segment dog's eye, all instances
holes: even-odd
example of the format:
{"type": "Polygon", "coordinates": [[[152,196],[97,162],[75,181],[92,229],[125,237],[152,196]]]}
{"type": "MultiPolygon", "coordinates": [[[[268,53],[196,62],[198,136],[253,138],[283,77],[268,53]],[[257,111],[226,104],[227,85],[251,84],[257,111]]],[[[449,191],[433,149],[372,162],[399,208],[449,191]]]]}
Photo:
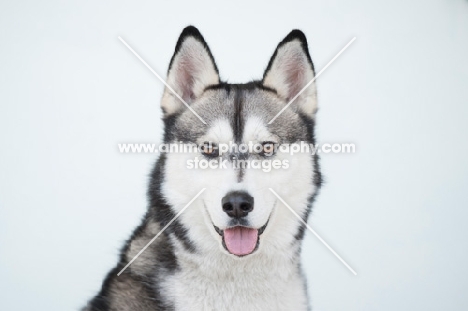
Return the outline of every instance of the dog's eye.
{"type": "Polygon", "coordinates": [[[210,142],[205,142],[201,147],[201,151],[205,156],[212,157],[217,157],[219,154],[217,145],[210,142]]]}
{"type": "Polygon", "coordinates": [[[275,150],[275,143],[273,142],[266,142],[262,143],[263,148],[261,154],[265,156],[270,156],[274,154],[275,150]]]}

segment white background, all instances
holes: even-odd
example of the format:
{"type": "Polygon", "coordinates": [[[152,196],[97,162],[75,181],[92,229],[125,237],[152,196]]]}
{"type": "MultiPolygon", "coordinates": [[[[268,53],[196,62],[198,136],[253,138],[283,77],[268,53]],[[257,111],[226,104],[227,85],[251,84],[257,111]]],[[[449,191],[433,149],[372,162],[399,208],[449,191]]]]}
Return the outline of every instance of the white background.
{"type": "Polygon", "coordinates": [[[313,60],[318,71],[355,35],[357,41],[318,79],[319,105],[317,136],[320,142],[353,142],[358,147],[355,155],[324,155],[321,162],[326,182],[314,208],[311,224],[359,273],[355,277],[309,233],[304,243],[303,260],[314,310],[468,310],[467,196],[468,184],[467,138],[468,124],[468,0],[380,1],[336,1],[198,2],[177,3],[166,1],[1,1],[0,6],[0,310],[77,310],[98,290],[105,274],[116,264],[119,249],[146,210],[146,184],[156,155],[120,154],[116,144],[124,142],[159,142],[162,130],[159,102],[163,85],[116,39],[120,35],[137,50],[157,72],[164,76],[179,33],[188,23],[197,26],[208,41],[219,66],[222,77],[230,82],[243,82],[260,77],[277,43],[294,27],[306,32],[313,60]]]}

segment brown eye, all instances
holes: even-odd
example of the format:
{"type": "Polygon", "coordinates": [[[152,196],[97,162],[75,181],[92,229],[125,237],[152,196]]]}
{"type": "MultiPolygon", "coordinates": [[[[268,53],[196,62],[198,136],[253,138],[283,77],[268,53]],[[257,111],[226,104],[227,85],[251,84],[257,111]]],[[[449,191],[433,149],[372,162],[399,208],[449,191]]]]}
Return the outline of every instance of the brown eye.
{"type": "Polygon", "coordinates": [[[261,145],[263,146],[262,155],[270,156],[273,155],[273,154],[275,150],[275,143],[271,142],[265,142],[261,145]]]}
{"type": "Polygon", "coordinates": [[[218,155],[218,149],[217,145],[209,142],[205,142],[201,147],[201,151],[205,156],[212,157],[217,157],[218,155]]]}

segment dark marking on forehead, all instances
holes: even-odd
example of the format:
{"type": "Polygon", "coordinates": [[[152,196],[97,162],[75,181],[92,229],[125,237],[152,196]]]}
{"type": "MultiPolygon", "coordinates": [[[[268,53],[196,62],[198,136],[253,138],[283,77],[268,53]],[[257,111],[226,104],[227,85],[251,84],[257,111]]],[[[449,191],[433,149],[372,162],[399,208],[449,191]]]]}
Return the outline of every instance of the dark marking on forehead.
{"type": "Polygon", "coordinates": [[[242,167],[240,168],[239,169],[237,176],[237,182],[240,183],[243,181],[245,175],[245,171],[246,169],[242,167]]]}
{"type": "Polygon", "coordinates": [[[232,88],[239,89],[247,91],[252,91],[256,89],[257,89],[277,94],[277,91],[274,89],[263,85],[261,81],[254,81],[243,84],[231,84],[224,82],[222,82],[218,84],[210,85],[205,88],[204,91],[211,90],[221,90],[223,89],[229,92],[230,92],[232,88]]]}
{"type": "Polygon", "coordinates": [[[227,96],[231,98],[233,107],[233,111],[231,115],[231,125],[233,130],[234,138],[234,143],[241,143],[244,131],[245,119],[245,99],[247,98],[247,94],[262,91],[270,93],[277,95],[277,90],[264,86],[261,81],[253,81],[248,83],[242,84],[231,84],[224,82],[218,84],[212,85],[207,86],[204,91],[213,90],[219,90],[224,91],[227,96]]]}
{"type": "Polygon", "coordinates": [[[233,112],[231,121],[231,125],[233,129],[235,143],[240,143],[242,140],[244,129],[245,120],[244,119],[244,102],[247,93],[257,91],[264,91],[272,93],[277,94],[276,90],[265,86],[259,81],[253,81],[248,83],[242,84],[231,84],[223,82],[215,85],[206,86],[205,91],[210,90],[224,90],[228,96],[233,96],[233,112]]]}
{"type": "Polygon", "coordinates": [[[240,183],[243,181],[245,174],[247,164],[246,160],[247,162],[249,158],[249,154],[247,153],[239,153],[236,155],[237,165],[237,171],[238,169],[237,176],[237,182],[240,183]],[[243,164],[242,164],[239,162],[243,162],[243,164]]]}
{"type": "Polygon", "coordinates": [[[233,116],[232,125],[234,135],[234,139],[236,143],[241,143],[244,130],[244,126],[245,122],[244,123],[243,108],[243,90],[239,89],[237,89],[234,93],[234,112],[233,116]]]}

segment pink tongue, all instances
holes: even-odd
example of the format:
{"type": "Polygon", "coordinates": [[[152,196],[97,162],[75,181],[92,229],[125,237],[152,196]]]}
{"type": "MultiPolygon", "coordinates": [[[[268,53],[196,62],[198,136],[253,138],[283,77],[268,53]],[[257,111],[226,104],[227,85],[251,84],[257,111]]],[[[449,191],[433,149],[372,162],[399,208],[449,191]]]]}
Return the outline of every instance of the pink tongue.
{"type": "Polygon", "coordinates": [[[238,256],[245,255],[249,254],[253,252],[256,246],[258,237],[258,230],[239,226],[230,228],[224,230],[224,238],[227,249],[233,254],[238,256]]]}

